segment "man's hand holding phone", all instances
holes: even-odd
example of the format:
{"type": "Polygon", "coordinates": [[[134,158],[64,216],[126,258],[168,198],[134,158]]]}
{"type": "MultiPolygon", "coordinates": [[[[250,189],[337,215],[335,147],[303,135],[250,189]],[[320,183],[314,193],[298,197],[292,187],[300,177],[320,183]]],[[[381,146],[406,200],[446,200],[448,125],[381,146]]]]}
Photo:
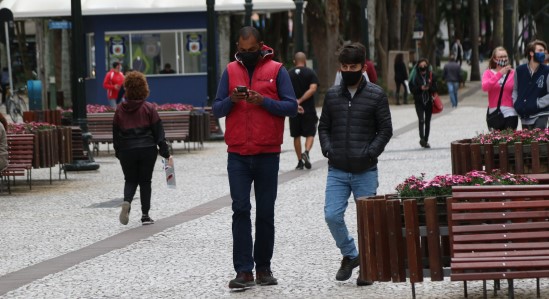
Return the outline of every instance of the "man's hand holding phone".
{"type": "Polygon", "coordinates": [[[263,102],[263,96],[259,93],[256,91],[252,90],[248,90],[248,98],[245,100],[249,103],[257,105],[261,105],[263,102]]]}
{"type": "Polygon", "coordinates": [[[247,100],[248,96],[249,96],[247,87],[245,86],[237,86],[233,91],[230,97],[231,97],[231,101],[235,103],[245,100],[247,100]]]}

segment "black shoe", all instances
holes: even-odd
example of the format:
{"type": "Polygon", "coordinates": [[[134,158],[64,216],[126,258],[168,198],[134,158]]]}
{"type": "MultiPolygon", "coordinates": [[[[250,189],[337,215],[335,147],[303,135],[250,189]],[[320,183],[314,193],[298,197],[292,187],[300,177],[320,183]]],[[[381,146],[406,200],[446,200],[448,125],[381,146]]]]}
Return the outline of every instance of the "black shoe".
{"type": "Polygon", "coordinates": [[[264,271],[257,271],[256,274],[256,284],[259,285],[263,286],[276,285],[278,284],[277,279],[273,277],[272,273],[269,269],[264,271]]]}
{"type": "Polygon", "coordinates": [[[233,289],[237,289],[248,288],[256,285],[255,284],[253,273],[249,272],[239,272],[236,277],[229,282],[229,288],[233,289]]]}
{"type": "Polygon", "coordinates": [[[427,143],[422,137],[419,142],[421,146],[421,147],[425,147],[427,143]]]}
{"type": "Polygon", "coordinates": [[[425,146],[423,147],[427,148],[431,148],[429,143],[427,142],[425,142],[425,146]]]}
{"type": "Polygon", "coordinates": [[[352,259],[348,257],[344,257],[341,263],[341,265],[336,275],[336,280],[340,281],[344,281],[349,279],[352,275],[352,270],[357,267],[358,267],[360,263],[359,256],[355,257],[357,258],[352,259]]]}
{"type": "Polygon", "coordinates": [[[121,211],[119,217],[120,224],[127,225],[129,221],[129,215],[131,208],[131,203],[127,201],[124,201],[121,206],[121,211]]]}
{"type": "Polygon", "coordinates": [[[310,158],[308,152],[309,151],[304,151],[306,152],[302,153],[302,157],[304,164],[305,168],[307,169],[311,169],[312,166],[310,162],[310,158]]]}
{"type": "Polygon", "coordinates": [[[304,169],[304,165],[302,160],[299,160],[298,164],[295,169],[298,170],[302,170],[304,169]]]}
{"type": "Polygon", "coordinates": [[[147,215],[143,215],[141,219],[142,225],[147,225],[154,224],[154,220],[147,215]]]}
{"type": "Polygon", "coordinates": [[[359,271],[359,276],[357,278],[356,282],[357,286],[368,286],[373,284],[373,281],[370,281],[364,280],[360,277],[360,273],[359,271]]]}

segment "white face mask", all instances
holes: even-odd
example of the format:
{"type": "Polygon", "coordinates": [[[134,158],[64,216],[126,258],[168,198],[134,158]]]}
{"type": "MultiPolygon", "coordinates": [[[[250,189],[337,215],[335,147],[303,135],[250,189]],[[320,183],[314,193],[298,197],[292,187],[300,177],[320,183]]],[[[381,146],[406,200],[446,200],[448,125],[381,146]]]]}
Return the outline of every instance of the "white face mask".
{"type": "Polygon", "coordinates": [[[507,65],[508,63],[508,59],[501,59],[497,60],[496,64],[501,67],[503,67],[507,65]]]}

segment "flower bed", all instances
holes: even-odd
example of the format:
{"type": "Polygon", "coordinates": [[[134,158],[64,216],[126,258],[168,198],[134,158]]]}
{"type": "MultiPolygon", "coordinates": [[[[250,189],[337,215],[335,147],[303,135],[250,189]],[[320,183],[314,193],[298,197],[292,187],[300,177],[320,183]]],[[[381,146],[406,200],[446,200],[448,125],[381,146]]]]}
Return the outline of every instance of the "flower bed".
{"type": "Polygon", "coordinates": [[[511,172],[519,174],[534,173],[549,173],[549,129],[535,129],[533,130],[524,130],[514,131],[510,130],[498,131],[494,131],[480,134],[470,139],[457,140],[451,143],[452,169],[452,174],[464,174],[473,170],[482,170],[490,172],[494,169],[500,169],[505,172],[511,172]]]}
{"type": "Polygon", "coordinates": [[[464,175],[438,175],[430,180],[425,180],[425,174],[423,173],[419,176],[410,176],[395,188],[398,197],[403,198],[446,197],[451,195],[451,191],[452,186],[469,186],[492,185],[525,185],[538,184],[537,180],[526,177],[526,176],[503,172],[498,170],[495,170],[490,173],[483,171],[472,171],[464,175]]]}

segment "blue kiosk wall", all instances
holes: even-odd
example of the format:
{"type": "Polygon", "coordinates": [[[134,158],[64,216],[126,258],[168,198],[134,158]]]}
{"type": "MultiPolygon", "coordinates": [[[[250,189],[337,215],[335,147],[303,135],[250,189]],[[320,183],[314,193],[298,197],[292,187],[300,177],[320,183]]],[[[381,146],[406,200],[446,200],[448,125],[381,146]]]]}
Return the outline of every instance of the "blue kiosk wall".
{"type": "MultiPolygon", "coordinates": [[[[207,27],[206,12],[189,12],[183,13],[142,14],[130,15],[118,15],[88,16],[84,17],[85,34],[94,33],[95,46],[96,78],[87,80],[86,85],[87,104],[98,104],[107,105],[106,92],[102,86],[104,76],[108,71],[105,64],[105,52],[101,49],[105,49],[105,32],[120,31],[178,30],[185,29],[203,29],[207,27]]],[[[190,104],[197,107],[205,106],[207,102],[207,74],[193,75],[147,76],[150,89],[150,95],[149,100],[160,104],[167,103],[177,103],[190,104]]]]}

